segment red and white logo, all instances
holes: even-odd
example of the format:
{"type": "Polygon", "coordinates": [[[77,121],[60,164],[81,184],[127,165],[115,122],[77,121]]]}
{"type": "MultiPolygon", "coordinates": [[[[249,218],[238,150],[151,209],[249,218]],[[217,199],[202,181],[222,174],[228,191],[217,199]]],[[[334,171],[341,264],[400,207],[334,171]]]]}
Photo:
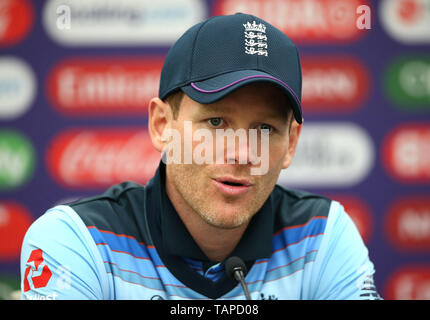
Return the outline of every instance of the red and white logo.
{"type": "Polygon", "coordinates": [[[412,123],[399,126],[392,131],[387,137],[383,146],[383,157],[385,166],[390,175],[403,182],[426,183],[430,182],[430,124],[423,124],[421,123],[413,124],[412,123]]]}
{"type": "Polygon", "coordinates": [[[25,292],[30,291],[31,287],[36,288],[40,288],[45,287],[48,283],[52,275],[52,273],[48,266],[45,262],[43,258],[43,253],[41,249],[37,249],[32,251],[28,260],[26,264],[28,266],[25,271],[23,288],[25,292]],[[32,283],[32,286],[29,284],[32,283]]]}
{"type": "Polygon", "coordinates": [[[409,44],[428,44],[430,40],[430,2],[427,0],[382,0],[380,6],[380,18],[382,25],[390,36],[402,43],[409,44]]]}
{"type": "Polygon", "coordinates": [[[221,0],[215,2],[213,15],[219,15],[234,14],[237,12],[244,12],[252,14],[265,20],[273,25],[289,36],[292,40],[298,43],[311,43],[320,42],[329,43],[348,42],[356,40],[364,34],[357,26],[357,20],[359,16],[357,13],[359,7],[363,5],[369,5],[369,1],[365,0],[281,0],[221,0]]]}
{"type": "Polygon", "coordinates": [[[370,79],[366,67],[358,60],[350,57],[342,56],[332,57],[303,57],[302,62],[303,86],[303,106],[307,112],[335,112],[350,111],[355,109],[361,105],[368,95],[370,84],[370,79]]]}
{"type": "Polygon", "coordinates": [[[47,158],[48,167],[51,174],[57,181],[67,187],[74,188],[105,188],[124,181],[133,181],[137,183],[145,184],[153,176],[161,158],[160,153],[154,149],[146,130],[138,129],[131,129],[106,128],[102,129],[88,129],[70,130],[63,132],[53,140],[48,151],[47,158]]]}
{"type": "Polygon", "coordinates": [[[409,252],[419,250],[430,251],[430,196],[423,197],[413,196],[403,198],[394,202],[388,211],[385,224],[388,237],[393,244],[398,248],[406,250],[409,252]]]}
{"type": "Polygon", "coordinates": [[[397,3],[397,12],[398,18],[402,20],[404,23],[408,24],[412,23],[418,19],[421,10],[423,10],[420,1],[414,0],[398,0],[397,3]]]}
{"type": "Polygon", "coordinates": [[[159,79],[163,61],[159,56],[145,59],[103,58],[70,59],[62,62],[53,69],[48,79],[47,89],[48,96],[55,107],[63,113],[80,116],[95,115],[99,116],[109,114],[113,115],[124,114],[146,114],[149,101],[154,97],[158,96],[159,79]]]}
{"type": "Polygon", "coordinates": [[[33,23],[34,17],[33,8],[28,0],[2,0],[0,3],[0,46],[7,45],[14,45],[25,37],[28,33],[33,23]]]}
{"type": "Polygon", "coordinates": [[[430,300],[430,265],[426,266],[418,266],[404,267],[396,272],[388,279],[385,291],[384,298],[391,300],[430,300]]]}

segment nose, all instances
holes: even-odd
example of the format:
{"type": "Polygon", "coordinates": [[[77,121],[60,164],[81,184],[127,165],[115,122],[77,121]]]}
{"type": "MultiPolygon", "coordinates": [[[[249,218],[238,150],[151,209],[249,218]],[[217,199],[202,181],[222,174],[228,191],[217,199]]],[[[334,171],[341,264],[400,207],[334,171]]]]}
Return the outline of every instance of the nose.
{"type": "Polygon", "coordinates": [[[223,153],[225,163],[230,164],[241,164],[245,165],[250,164],[254,164],[257,160],[257,150],[251,146],[256,145],[256,143],[252,143],[252,139],[257,139],[256,135],[252,134],[251,130],[239,129],[235,131],[231,129],[227,129],[223,137],[219,136],[220,139],[217,138],[217,154],[220,149],[224,152],[223,153]],[[226,140],[224,146],[218,149],[218,145],[220,145],[226,140]]]}

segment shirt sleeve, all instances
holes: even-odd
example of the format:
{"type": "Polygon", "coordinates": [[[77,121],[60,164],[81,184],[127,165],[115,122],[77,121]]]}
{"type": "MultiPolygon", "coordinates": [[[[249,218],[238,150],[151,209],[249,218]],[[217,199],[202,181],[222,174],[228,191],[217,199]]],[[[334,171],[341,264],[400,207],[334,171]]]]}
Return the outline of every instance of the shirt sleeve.
{"type": "Polygon", "coordinates": [[[21,299],[49,300],[62,299],[75,299],[79,300],[94,299],[106,299],[107,285],[106,275],[103,268],[103,262],[95,244],[83,222],[72,208],[65,206],[57,206],[49,210],[32,224],[25,235],[22,246],[20,266],[21,272],[21,299]]]}
{"type": "Polygon", "coordinates": [[[332,201],[324,236],[315,264],[313,299],[336,300],[372,300],[381,299],[375,287],[373,280],[373,275],[375,271],[373,263],[369,259],[368,251],[354,223],[341,205],[337,201],[332,201]]]}

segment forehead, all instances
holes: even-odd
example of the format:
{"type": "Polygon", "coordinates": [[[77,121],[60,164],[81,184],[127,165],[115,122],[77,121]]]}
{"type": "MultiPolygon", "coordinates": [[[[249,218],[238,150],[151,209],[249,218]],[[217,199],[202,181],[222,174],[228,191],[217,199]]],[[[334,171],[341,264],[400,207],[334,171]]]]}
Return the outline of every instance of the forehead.
{"type": "Polygon", "coordinates": [[[244,115],[244,113],[253,113],[259,116],[266,116],[287,117],[289,108],[289,100],[280,88],[273,84],[261,82],[257,82],[245,86],[236,90],[217,102],[210,104],[201,104],[192,100],[188,97],[189,103],[194,110],[193,111],[197,113],[203,113],[224,112],[230,114],[237,113],[244,115]]]}

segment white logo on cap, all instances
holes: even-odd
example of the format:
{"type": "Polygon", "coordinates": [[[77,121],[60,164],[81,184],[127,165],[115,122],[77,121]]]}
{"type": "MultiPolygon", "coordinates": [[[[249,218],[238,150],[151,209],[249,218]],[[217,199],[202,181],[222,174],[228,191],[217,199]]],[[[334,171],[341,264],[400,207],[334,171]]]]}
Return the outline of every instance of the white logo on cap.
{"type": "Polygon", "coordinates": [[[245,29],[244,33],[245,37],[245,53],[253,55],[256,54],[261,55],[268,56],[268,52],[267,50],[268,46],[266,40],[267,42],[267,37],[265,34],[266,30],[266,26],[261,23],[257,24],[254,20],[251,25],[250,21],[243,25],[245,29]]]}

